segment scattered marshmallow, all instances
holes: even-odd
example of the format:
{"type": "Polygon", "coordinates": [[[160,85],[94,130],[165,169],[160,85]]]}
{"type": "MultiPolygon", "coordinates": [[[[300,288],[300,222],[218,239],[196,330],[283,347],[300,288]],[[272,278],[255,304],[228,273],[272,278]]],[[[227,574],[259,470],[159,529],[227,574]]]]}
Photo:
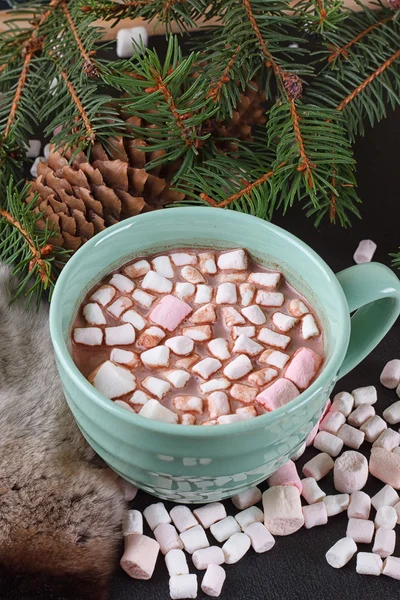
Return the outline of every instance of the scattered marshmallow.
{"type": "Polygon", "coordinates": [[[244,249],[236,250],[221,254],[218,258],[217,263],[218,268],[222,270],[229,270],[242,271],[247,269],[248,258],[246,253],[244,249]]]}
{"type": "Polygon", "coordinates": [[[383,506],[394,506],[398,503],[400,499],[398,494],[391,485],[386,485],[371,498],[371,503],[373,507],[377,510],[383,506]]]}
{"type": "Polygon", "coordinates": [[[300,493],[302,492],[302,484],[299,476],[297,470],[295,463],[291,459],[285,463],[267,479],[268,484],[270,487],[274,486],[291,485],[296,486],[300,493]]]}
{"type": "Polygon", "coordinates": [[[298,388],[302,390],[308,387],[315,377],[322,362],[322,357],[311,349],[310,348],[302,347],[297,350],[291,360],[285,372],[285,377],[293,382],[298,388]]]}
{"type": "Polygon", "coordinates": [[[281,277],[281,273],[254,272],[250,274],[248,279],[249,283],[255,284],[258,287],[264,287],[270,289],[276,289],[280,283],[281,277]]]}
{"type": "Polygon", "coordinates": [[[383,386],[389,389],[395,389],[399,385],[400,381],[400,359],[393,359],[386,364],[380,376],[380,381],[383,386]]]}
{"type": "Polygon", "coordinates": [[[301,327],[302,335],[303,339],[307,340],[316,337],[320,335],[320,331],[312,314],[307,314],[302,318],[301,323],[301,327]]]}
{"type": "Polygon", "coordinates": [[[185,575],[174,576],[170,577],[169,582],[169,590],[171,599],[174,600],[191,599],[197,597],[198,587],[197,576],[194,574],[183,574],[185,575]]]}
{"type": "Polygon", "coordinates": [[[153,398],[141,390],[136,390],[132,396],[131,395],[130,401],[134,404],[144,405],[148,401],[153,399],[153,398]]]}
{"type": "Polygon", "coordinates": [[[171,281],[159,273],[154,271],[149,271],[145,276],[141,284],[142,288],[149,291],[159,293],[159,294],[170,293],[172,290],[173,285],[171,281]]]}
{"type": "Polygon", "coordinates": [[[251,541],[249,537],[244,533],[239,532],[234,534],[223,544],[222,549],[225,559],[225,564],[233,564],[237,562],[246,554],[250,547],[251,541]]]}
{"type": "Polygon", "coordinates": [[[368,469],[368,461],[361,453],[353,451],[345,451],[340,457],[336,459],[334,466],[334,486],[337,491],[350,494],[363,488],[366,484],[369,472],[368,469]]]}
{"type": "Polygon", "coordinates": [[[159,327],[152,326],[144,331],[139,337],[136,344],[139,348],[146,349],[151,349],[158,345],[166,336],[165,332],[159,327]]]}
{"type": "MultiPolygon", "coordinates": [[[[171,263],[170,256],[159,256],[154,258],[151,262],[153,268],[155,272],[166,278],[170,279],[174,278],[175,273],[171,263]]],[[[143,282],[142,285],[143,287],[143,282]]]]}
{"type": "Polygon", "coordinates": [[[263,493],[262,497],[264,512],[264,525],[272,535],[290,535],[302,527],[304,523],[304,518],[303,516],[299,490],[291,485],[286,486],[277,486],[271,487],[263,493]]]}
{"type": "Polygon", "coordinates": [[[208,378],[222,367],[222,363],[217,359],[208,357],[196,364],[193,368],[193,372],[197,374],[204,379],[210,379],[208,378]]]}
{"type": "Polygon", "coordinates": [[[258,305],[252,305],[242,309],[241,312],[246,318],[248,320],[252,323],[256,325],[263,325],[266,321],[266,317],[264,313],[258,305]]]}
{"type": "Polygon", "coordinates": [[[164,523],[171,523],[171,519],[163,503],[161,502],[149,505],[143,512],[143,515],[151,530],[154,531],[159,524],[164,523]]]}
{"type": "Polygon", "coordinates": [[[267,364],[278,368],[279,369],[283,369],[290,358],[291,357],[287,354],[280,351],[268,349],[269,350],[264,351],[259,358],[259,363],[267,364]]]}
{"type": "Polygon", "coordinates": [[[341,568],[347,564],[351,559],[357,551],[357,546],[353,539],[349,537],[344,537],[337,541],[328,551],[325,556],[328,564],[334,568],[341,568]]]}
{"type": "Polygon", "coordinates": [[[94,371],[89,375],[88,379],[96,389],[110,399],[117,398],[135,390],[136,386],[136,378],[130,371],[124,367],[118,366],[110,361],[107,361],[103,363],[94,371]]]}
{"type": "Polygon", "coordinates": [[[259,344],[250,338],[245,335],[240,335],[237,339],[232,350],[236,353],[241,354],[245,354],[251,356],[255,356],[263,350],[263,346],[259,344]]]}
{"type": "Polygon", "coordinates": [[[301,480],[302,488],[301,494],[309,505],[315,504],[316,503],[320,503],[326,495],[323,491],[319,486],[316,480],[312,477],[308,477],[301,480]]]}
{"type": "Polygon", "coordinates": [[[249,384],[253,384],[258,386],[262,386],[270,382],[277,377],[278,373],[275,369],[271,368],[264,368],[249,374],[248,379],[249,384]]]}
{"type": "Polygon", "coordinates": [[[197,525],[185,531],[181,532],[180,537],[184,545],[184,549],[190,554],[192,554],[197,550],[208,547],[210,545],[204,530],[201,525],[197,525]]]}
{"type": "Polygon", "coordinates": [[[131,293],[135,289],[135,285],[133,281],[127,277],[119,273],[115,273],[110,280],[109,284],[117,288],[120,292],[127,293],[131,293]]]}
{"type": "Polygon", "coordinates": [[[382,418],[377,415],[372,416],[360,427],[360,431],[364,431],[366,441],[371,442],[375,442],[376,440],[387,427],[386,422],[382,418]]]}
{"type": "Polygon", "coordinates": [[[157,400],[151,399],[145,403],[141,409],[138,414],[143,417],[171,424],[176,424],[178,421],[178,415],[162,405],[157,400]]]}
{"type": "Polygon", "coordinates": [[[135,367],[139,364],[139,360],[137,355],[133,352],[117,348],[112,348],[110,356],[110,360],[113,362],[126,365],[130,367],[135,367]]]}
{"type": "Polygon", "coordinates": [[[386,529],[394,529],[397,523],[397,512],[393,506],[382,506],[377,509],[375,520],[375,525],[376,529],[383,527],[386,529]]]}
{"type": "Polygon", "coordinates": [[[132,300],[127,297],[121,296],[116,300],[110,305],[109,305],[107,309],[114,317],[119,318],[123,312],[130,308],[133,304],[132,300]]]}
{"type": "Polygon", "coordinates": [[[185,283],[181,282],[177,282],[175,285],[175,293],[179,299],[184,300],[191,298],[194,294],[196,290],[195,286],[193,284],[186,282],[185,283]]]}
{"type": "Polygon", "coordinates": [[[218,521],[223,519],[227,516],[225,508],[223,504],[219,502],[215,502],[201,506],[201,507],[194,510],[193,513],[196,517],[205,530],[218,521]]]}
{"type": "Polygon", "coordinates": [[[375,415],[375,410],[372,405],[364,403],[359,405],[348,417],[347,420],[348,424],[355,427],[359,427],[363,425],[369,418],[375,415]]]}
{"type": "Polygon", "coordinates": [[[236,522],[238,522],[243,532],[253,523],[258,522],[263,523],[264,519],[264,514],[257,506],[252,506],[240,512],[235,515],[236,522]]]}
{"type": "Polygon", "coordinates": [[[170,577],[180,575],[184,575],[189,574],[189,570],[185,554],[181,549],[171,549],[165,556],[165,561],[168,571],[170,577]]]}
{"type": "Polygon", "coordinates": [[[327,509],[323,502],[317,502],[317,503],[302,507],[303,516],[304,518],[304,528],[309,529],[321,525],[325,525],[328,521],[327,509]]]}
{"type": "Polygon", "coordinates": [[[392,425],[400,423],[400,401],[396,401],[383,411],[383,417],[388,423],[392,425]]]}
{"type": "Polygon", "coordinates": [[[222,589],[226,576],[224,569],[220,565],[210,564],[207,569],[201,584],[201,588],[204,593],[209,596],[214,597],[219,597],[221,593],[222,589]]]}
{"type": "Polygon", "coordinates": [[[200,342],[210,340],[212,336],[212,328],[208,325],[201,325],[203,326],[184,327],[182,330],[183,335],[188,337],[195,341],[200,342]]]}
{"type": "Polygon", "coordinates": [[[284,405],[296,398],[299,394],[299,392],[294,384],[288,380],[283,378],[273,383],[264,390],[256,397],[256,401],[267,411],[271,411],[284,405]]]}
{"type": "Polygon", "coordinates": [[[267,529],[261,522],[256,521],[248,526],[245,531],[245,533],[250,539],[253,550],[257,553],[263,553],[269,551],[275,544],[275,539],[267,529]]]}
{"type": "Polygon", "coordinates": [[[301,317],[306,314],[310,312],[307,306],[299,299],[294,299],[290,301],[289,306],[289,311],[292,316],[297,317],[301,317]]]}
{"type": "Polygon", "coordinates": [[[233,283],[222,283],[217,287],[216,300],[216,304],[234,304],[237,302],[237,298],[236,285],[233,283]]]}
{"type": "Polygon", "coordinates": [[[165,345],[175,354],[179,356],[186,356],[190,354],[193,350],[194,346],[194,342],[192,338],[184,335],[180,335],[167,339],[165,345]]]}
{"type": "Polygon", "coordinates": [[[360,448],[360,447],[364,441],[365,437],[365,433],[345,423],[340,429],[338,433],[337,432],[337,437],[341,439],[345,445],[351,448],[356,450],[360,448]]]}
{"type": "Polygon", "coordinates": [[[368,386],[354,389],[351,393],[354,398],[354,406],[357,407],[361,404],[367,404],[374,405],[377,401],[377,391],[375,386],[368,386]]]}
{"type": "Polygon", "coordinates": [[[372,448],[369,465],[370,473],[377,478],[386,483],[392,486],[396,489],[400,489],[400,456],[383,448],[372,448]]]}
{"type": "Polygon", "coordinates": [[[197,304],[203,304],[211,302],[213,289],[211,286],[200,284],[197,287],[196,295],[194,299],[194,303],[197,304]]]}
{"type": "Polygon", "coordinates": [[[165,555],[171,550],[175,549],[182,550],[183,544],[175,528],[172,524],[168,523],[161,523],[154,529],[153,533],[155,538],[159,544],[161,552],[165,555]]]}
{"type": "Polygon", "coordinates": [[[190,283],[194,284],[205,283],[205,279],[201,272],[197,269],[195,267],[189,266],[184,266],[181,270],[181,275],[184,280],[190,283]]]}
{"type": "Polygon", "coordinates": [[[190,378],[190,374],[185,370],[177,369],[178,370],[173,370],[165,374],[166,379],[177,389],[181,389],[186,385],[190,378]]]}
{"type": "Polygon", "coordinates": [[[215,419],[223,415],[228,415],[230,412],[230,407],[227,395],[224,391],[215,391],[208,395],[207,399],[209,416],[211,419],[215,419]]]}
{"type": "Polygon", "coordinates": [[[334,467],[334,462],[330,455],[322,452],[314,457],[304,465],[302,470],[304,475],[307,477],[313,477],[317,481],[318,481],[327,475],[334,467]]]}
{"type": "Polygon", "coordinates": [[[140,358],[144,365],[150,368],[159,367],[167,367],[169,364],[170,349],[166,346],[158,346],[149,350],[148,350],[141,353],[140,358]]]}
{"type": "Polygon", "coordinates": [[[225,366],[223,373],[228,379],[235,380],[239,379],[243,377],[249,373],[253,368],[251,361],[245,354],[239,356],[225,366]]]}
{"type": "Polygon", "coordinates": [[[284,350],[288,346],[292,339],[288,336],[276,333],[264,326],[260,331],[257,337],[258,340],[270,346],[278,348],[284,350]]]}
{"type": "Polygon", "coordinates": [[[130,510],[125,513],[122,526],[122,531],[124,536],[135,534],[143,534],[143,517],[141,512],[137,510],[130,510]]]}
{"type": "Polygon", "coordinates": [[[104,285],[99,288],[94,292],[90,298],[91,301],[96,302],[101,305],[104,306],[108,305],[113,299],[116,293],[115,287],[108,285],[104,285]]]}
{"type": "Polygon", "coordinates": [[[303,455],[306,449],[306,443],[304,442],[299,448],[295,454],[291,457],[291,460],[296,461],[303,455]]]}
{"type": "Polygon", "coordinates": [[[231,386],[231,382],[224,378],[216,378],[208,381],[204,383],[200,384],[199,388],[203,393],[207,393],[215,391],[227,389],[231,386]]]}
{"type": "Polygon", "coordinates": [[[333,435],[337,435],[339,430],[345,423],[346,419],[343,413],[338,411],[332,412],[330,411],[321,421],[319,425],[320,431],[325,431],[333,435]]]}
{"type": "Polygon", "coordinates": [[[182,533],[195,526],[199,523],[188,506],[182,505],[177,505],[172,508],[170,512],[170,516],[175,526],[181,534],[182,533]]]}
{"type": "Polygon", "coordinates": [[[366,552],[358,552],[357,556],[356,565],[356,571],[358,574],[379,576],[382,571],[382,559],[377,554],[366,552]]]}
{"type": "Polygon", "coordinates": [[[182,267],[180,266],[192,265],[197,263],[197,256],[194,254],[182,252],[183,253],[173,253],[170,257],[175,266],[182,267]]]}
{"type": "Polygon", "coordinates": [[[191,316],[190,321],[195,324],[206,324],[213,323],[217,320],[217,316],[215,312],[215,308],[213,304],[209,303],[196,310],[191,316]]]}
{"type": "Polygon", "coordinates": [[[200,549],[195,551],[192,556],[192,559],[194,567],[199,570],[206,570],[210,564],[219,565],[223,564],[225,561],[224,553],[219,546],[212,546],[200,549]]]}
{"type": "Polygon", "coordinates": [[[165,295],[149,314],[149,319],[157,325],[171,332],[175,330],[180,324],[192,311],[191,307],[183,301],[171,295],[165,295]]]}
{"type": "Polygon", "coordinates": [[[223,338],[215,338],[208,343],[208,348],[212,355],[220,360],[224,360],[230,358],[231,354],[230,353],[227,339],[223,338]]]}
{"type": "Polygon", "coordinates": [[[146,28],[143,26],[136,26],[129,28],[121,28],[117,33],[117,44],[116,53],[119,58],[128,58],[134,56],[139,50],[137,45],[146,47],[148,42],[148,34],[146,28]]]}
{"type": "Polygon", "coordinates": [[[210,531],[214,538],[220,543],[225,541],[233,535],[233,534],[241,531],[240,525],[235,518],[231,516],[228,516],[223,519],[215,523],[210,527],[210,531]]]}
{"type": "Polygon", "coordinates": [[[377,246],[372,240],[367,239],[360,242],[353,256],[354,261],[358,264],[370,262],[376,250],[377,246]]]}
{"type": "Polygon", "coordinates": [[[391,556],[388,556],[383,563],[383,567],[382,574],[393,578],[400,581],[400,558],[395,557],[391,556]]]}
{"type": "Polygon", "coordinates": [[[199,253],[200,270],[204,273],[210,275],[215,275],[217,272],[217,268],[215,260],[215,255],[211,252],[199,253]]]}
{"type": "Polygon", "coordinates": [[[252,302],[253,301],[256,290],[255,286],[251,284],[247,283],[241,283],[239,286],[239,290],[241,301],[241,305],[245,307],[249,306],[252,302]]]}
{"type": "Polygon", "coordinates": [[[132,298],[139,304],[145,308],[150,308],[151,305],[155,299],[155,296],[152,295],[140,289],[135,289],[132,295],[132,298]]]}
{"type": "Polygon", "coordinates": [[[262,290],[258,290],[256,294],[256,303],[268,307],[281,307],[283,304],[285,299],[283,294],[279,292],[269,292],[262,290]]]}
{"type": "Polygon", "coordinates": [[[26,157],[29,158],[34,158],[39,157],[41,146],[41,141],[32,139],[33,140],[28,140],[28,144],[24,144],[24,145],[26,149],[26,157]]]}
{"type": "Polygon", "coordinates": [[[101,345],[103,338],[103,332],[100,328],[96,327],[90,327],[82,328],[76,327],[73,334],[74,342],[81,344],[90,346],[101,345]]]}
{"type": "Polygon", "coordinates": [[[128,323],[132,324],[138,331],[141,331],[146,325],[146,321],[139,313],[132,309],[127,311],[122,315],[121,320],[128,323]]]}
{"type": "Polygon", "coordinates": [[[230,394],[234,399],[246,404],[249,404],[254,402],[258,392],[258,389],[247,385],[241,384],[234,384],[230,390],[230,394]]]}
{"type": "Polygon", "coordinates": [[[350,499],[349,494],[337,494],[335,495],[327,495],[323,500],[326,506],[327,510],[328,517],[334,516],[348,509],[350,499]]]}
{"type": "Polygon", "coordinates": [[[240,335],[245,335],[250,338],[255,337],[256,331],[254,326],[250,326],[234,326],[232,330],[232,335],[233,339],[237,339],[240,335]]]}
{"type": "Polygon", "coordinates": [[[388,529],[381,527],[376,531],[374,543],[372,550],[374,554],[378,554],[382,558],[386,558],[391,555],[392,555],[395,549],[396,541],[396,532],[392,529],[388,529]]]}
{"type": "Polygon", "coordinates": [[[173,401],[173,405],[176,410],[187,412],[193,412],[199,414],[203,413],[203,402],[202,398],[196,396],[186,395],[179,395],[174,397],[173,401]]]}
{"type": "Polygon", "coordinates": [[[106,324],[106,320],[103,311],[97,303],[87,303],[83,308],[83,315],[86,321],[91,325],[101,325],[106,324]]]}
{"type": "Polygon", "coordinates": [[[124,537],[124,553],[120,561],[120,566],[131,578],[143,580],[148,580],[152,577],[155,567],[159,551],[159,545],[157,541],[147,536],[139,534],[134,534],[124,537]]]}
{"type": "Polygon", "coordinates": [[[346,392],[340,392],[334,396],[331,411],[333,412],[337,411],[341,413],[347,418],[353,410],[354,402],[354,398],[350,393],[346,392]]]}
{"type": "Polygon", "coordinates": [[[287,332],[291,330],[297,323],[298,319],[280,312],[275,312],[272,317],[272,320],[276,328],[282,332],[287,332]]]}
{"type": "Polygon", "coordinates": [[[320,431],[316,436],[314,442],[314,447],[321,451],[326,453],[335,458],[341,451],[343,447],[343,440],[325,431],[320,431]]]}
{"type": "Polygon", "coordinates": [[[380,447],[384,448],[388,450],[392,450],[400,445],[400,434],[392,429],[388,428],[389,429],[385,429],[373,443],[373,447],[380,447]]]}
{"type": "Polygon", "coordinates": [[[258,487],[252,487],[245,491],[232,496],[231,500],[236,508],[240,510],[243,510],[258,503],[262,501],[262,493],[258,487]]]}
{"type": "Polygon", "coordinates": [[[346,536],[351,538],[357,543],[362,543],[367,544],[371,543],[374,535],[375,529],[373,521],[357,518],[350,518],[347,525],[346,536]]]}
{"type": "Polygon", "coordinates": [[[371,499],[365,492],[361,491],[356,491],[351,494],[349,506],[347,512],[348,518],[369,519],[370,512],[371,506],[371,499]]]}

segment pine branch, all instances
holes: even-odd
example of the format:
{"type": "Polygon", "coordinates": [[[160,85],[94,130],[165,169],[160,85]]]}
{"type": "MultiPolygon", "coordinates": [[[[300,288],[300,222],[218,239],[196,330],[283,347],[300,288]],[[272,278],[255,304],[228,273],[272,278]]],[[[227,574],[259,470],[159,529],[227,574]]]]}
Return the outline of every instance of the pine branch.
{"type": "Polygon", "coordinates": [[[322,35],[324,35],[326,31],[338,29],[349,14],[349,10],[345,8],[343,0],[301,0],[294,5],[294,14],[308,31],[322,35]]]}
{"type": "Polygon", "coordinates": [[[80,53],[84,62],[84,69],[86,73],[90,76],[98,76],[97,68],[91,59],[88,52],[86,50],[76,27],[72,16],[67,4],[66,0],[61,0],[61,7],[66,18],[75,40],[78,47],[80,53]]]}
{"type": "Polygon", "coordinates": [[[96,138],[95,133],[91,124],[87,113],[71,81],[69,81],[68,76],[64,71],[60,71],[60,74],[65,83],[66,87],[77,110],[83,122],[86,132],[85,140],[89,143],[93,144],[96,138]]]}
{"type": "Polygon", "coordinates": [[[332,52],[329,56],[327,61],[331,63],[336,60],[339,56],[343,55],[343,57],[347,59],[349,54],[348,51],[351,47],[357,44],[366,36],[373,31],[382,25],[392,20],[394,16],[390,15],[371,25],[357,35],[343,46],[339,48],[335,46],[332,46],[332,52]]]}
{"type": "Polygon", "coordinates": [[[234,53],[230,58],[228,63],[225,68],[219,80],[211,85],[207,93],[207,97],[211,98],[214,103],[220,101],[222,93],[222,89],[225,84],[229,81],[231,76],[231,72],[233,68],[239,52],[241,48],[239,44],[234,53]]]}

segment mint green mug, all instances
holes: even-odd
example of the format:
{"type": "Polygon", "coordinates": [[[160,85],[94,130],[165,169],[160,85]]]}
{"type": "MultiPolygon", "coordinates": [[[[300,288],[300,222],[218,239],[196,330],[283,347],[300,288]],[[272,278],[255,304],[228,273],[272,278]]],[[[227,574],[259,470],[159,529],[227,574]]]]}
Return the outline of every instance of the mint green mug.
{"type": "Polygon", "coordinates": [[[88,242],[71,258],[58,279],[51,303],[50,328],[56,359],[66,398],[81,431],[91,446],[117,473],[142,489],[164,499],[187,503],[200,503],[220,500],[253,486],[265,479],[297,451],[320,416],[335,382],[365,358],[388,331],[400,313],[400,282],[392,271],[381,264],[372,263],[349,267],[336,276],[317,254],[297,238],[280,228],[257,218],[236,212],[211,208],[193,207],[158,211],[131,218],[107,229],[88,242]],[[137,256],[179,247],[247,248],[257,261],[281,270],[298,291],[308,299],[319,315],[324,329],[326,362],[321,373],[313,384],[292,402],[272,412],[248,421],[213,427],[171,425],[146,419],[121,408],[99,393],[79,372],[69,354],[70,330],[80,303],[87,291],[107,273],[137,256]]]}

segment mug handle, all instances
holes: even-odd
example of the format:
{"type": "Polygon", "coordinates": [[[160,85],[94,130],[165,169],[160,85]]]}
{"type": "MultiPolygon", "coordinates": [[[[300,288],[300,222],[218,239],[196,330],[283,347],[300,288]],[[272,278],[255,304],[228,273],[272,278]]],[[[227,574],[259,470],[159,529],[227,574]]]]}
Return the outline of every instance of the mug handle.
{"type": "Polygon", "coordinates": [[[346,355],[338,373],[338,378],[343,377],[365,358],[385,336],[396,320],[400,313],[400,281],[391,269],[382,264],[373,262],[353,266],[342,271],[336,275],[339,282],[342,287],[348,303],[350,313],[357,311],[351,318],[351,332],[349,344],[346,355]]]}

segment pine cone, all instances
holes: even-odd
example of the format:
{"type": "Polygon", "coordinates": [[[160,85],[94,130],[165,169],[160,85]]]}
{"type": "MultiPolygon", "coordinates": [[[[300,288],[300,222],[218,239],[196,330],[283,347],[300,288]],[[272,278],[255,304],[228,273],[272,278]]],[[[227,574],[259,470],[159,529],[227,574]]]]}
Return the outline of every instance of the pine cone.
{"type": "MultiPolygon", "coordinates": [[[[43,213],[43,218],[38,221],[38,227],[46,228],[46,218],[59,230],[59,234],[48,242],[74,251],[100,231],[128,217],[160,208],[167,204],[182,200],[184,195],[170,190],[168,180],[177,169],[177,164],[157,167],[149,172],[145,170],[146,163],[160,156],[160,152],[146,153],[137,149],[146,145],[143,140],[132,137],[122,138],[112,139],[106,150],[100,143],[94,143],[89,163],[85,154],[81,152],[69,163],[72,153],[70,150],[63,155],[53,150],[46,161],[41,162],[38,166],[38,177],[32,184],[27,203],[38,193],[34,211],[43,213]]],[[[141,126],[140,119],[134,117],[127,120],[133,125],[141,126]]]]}
{"type": "Polygon", "coordinates": [[[266,122],[264,101],[265,103],[265,93],[259,90],[258,84],[253,80],[251,83],[240,96],[240,100],[232,113],[232,118],[222,123],[216,123],[215,130],[215,134],[219,137],[234,137],[243,141],[247,141],[251,140],[252,128],[257,125],[262,125],[266,122]]]}

